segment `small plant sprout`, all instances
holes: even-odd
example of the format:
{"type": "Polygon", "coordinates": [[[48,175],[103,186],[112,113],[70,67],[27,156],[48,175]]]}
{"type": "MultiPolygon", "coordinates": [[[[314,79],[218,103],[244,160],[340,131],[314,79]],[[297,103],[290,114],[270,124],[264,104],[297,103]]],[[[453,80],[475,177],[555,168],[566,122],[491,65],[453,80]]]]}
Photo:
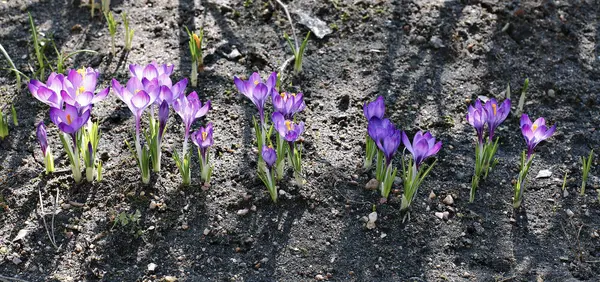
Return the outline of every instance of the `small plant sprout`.
{"type": "Polygon", "coordinates": [[[407,150],[412,154],[412,158],[403,161],[402,168],[404,192],[401,201],[401,212],[406,212],[409,208],[415,197],[418,189],[424,179],[429,173],[437,160],[430,165],[423,166],[424,161],[428,158],[438,153],[442,146],[442,142],[440,141],[436,142],[436,139],[428,132],[424,133],[420,131],[415,134],[412,144],[409,140],[408,136],[403,131],[402,136],[402,141],[407,150]]]}
{"type": "Polygon", "coordinates": [[[188,140],[190,133],[191,127],[195,120],[204,116],[207,114],[211,106],[211,102],[207,101],[203,106],[196,92],[192,92],[188,96],[182,95],[173,103],[173,108],[180,116],[184,124],[184,136],[183,147],[181,155],[174,151],[174,158],[177,166],[182,176],[182,184],[185,186],[189,185],[191,181],[190,165],[191,155],[188,151],[188,140]]]}
{"type": "Polygon", "coordinates": [[[44,159],[45,168],[46,174],[52,173],[55,170],[54,165],[54,159],[47,141],[47,134],[45,125],[43,121],[38,124],[36,133],[44,159]]]}
{"type": "Polygon", "coordinates": [[[387,200],[393,184],[398,169],[393,168],[392,160],[401,142],[401,131],[395,128],[389,119],[380,119],[377,117],[372,117],[369,122],[368,129],[369,136],[371,137],[379,150],[379,154],[383,155],[383,162],[378,164],[377,164],[380,170],[381,175],[377,176],[380,183],[380,188],[382,199],[387,200]]]}
{"type": "Polygon", "coordinates": [[[267,188],[273,202],[277,203],[278,194],[276,185],[274,172],[272,168],[276,161],[280,156],[278,156],[275,150],[271,147],[264,145],[261,151],[261,157],[262,161],[259,163],[259,167],[258,174],[260,178],[263,182],[267,188]]]}
{"type": "Polygon", "coordinates": [[[291,40],[288,35],[284,33],[284,37],[287,41],[293,53],[294,59],[294,72],[295,74],[299,74],[302,70],[302,63],[304,55],[305,50],[309,39],[310,37],[310,31],[309,31],[299,47],[298,42],[296,38],[294,38],[295,42],[295,46],[294,44],[291,40]]]}
{"type": "Polygon", "coordinates": [[[17,69],[11,58],[7,52],[1,44],[0,45],[0,51],[3,55],[8,63],[10,67],[10,70],[14,72],[17,81],[17,85],[19,88],[20,90],[21,84],[21,72],[17,70],[17,69]]]}
{"type": "MultiPolygon", "coordinates": [[[[245,81],[237,77],[234,77],[234,82],[239,92],[251,100],[256,107],[257,107],[260,119],[260,123],[258,123],[254,117],[253,120],[255,131],[257,137],[258,151],[262,150],[262,146],[266,145],[267,135],[267,131],[268,131],[264,116],[264,110],[267,99],[271,94],[276,84],[277,78],[277,73],[273,72],[264,84],[259,74],[255,72],[245,81]]],[[[261,158],[259,153],[259,159],[261,158]]]]}
{"type": "MultiPolygon", "coordinates": [[[[304,131],[304,122],[295,123],[293,120],[287,119],[279,112],[274,112],[272,115],[272,119],[275,129],[283,140],[287,141],[288,145],[287,152],[288,150],[288,158],[293,169],[296,183],[301,186],[304,182],[304,179],[302,175],[301,148],[295,145],[296,142],[304,131]]],[[[283,158],[283,156],[278,156],[279,158],[283,158]]]]}
{"type": "MultiPolygon", "coordinates": [[[[285,119],[292,120],[294,119],[295,114],[303,110],[306,106],[303,97],[303,93],[292,93],[284,92],[278,93],[275,89],[272,92],[272,100],[274,111],[280,113],[285,119]]],[[[276,170],[276,179],[280,180],[284,177],[285,159],[288,148],[285,138],[278,134],[276,134],[276,150],[278,157],[275,164],[276,170]]]]}
{"type": "Polygon", "coordinates": [[[38,32],[30,12],[28,13],[30,24],[32,38],[34,49],[35,54],[38,64],[39,70],[34,73],[34,77],[40,79],[44,77],[45,77],[45,64],[44,59],[45,57],[43,53],[43,47],[42,43],[39,39],[38,34],[38,32]]]}
{"type": "Polygon", "coordinates": [[[66,53],[64,54],[60,52],[59,51],[53,41],[52,43],[54,48],[57,55],[57,70],[56,68],[57,73],[64,73],[65,71],[64,65],[66,60],[75,55],[81,53],[90,53],[94,54],[98,52],[91,50],[78,50],[70,53],[66,53]]]}
{"type": "MultiPolygon", "coordinates": [[[[363,104],[363,111],[364,115],[368,123],[374,116],[382,120],[385,112],[385,106],[383,97],[379,96],[375,101],[368,103],[363,104]]],[[[371,137],[366,133],[366,154],[363,167],[366,171],[371,167],[373,159],[377,153],[377,146],[371,137]]]]}
{"type": "Polygon", "coordinates": [[[526,78],[523,86],[521,90],[521,94],[520,96],[516,114],[518,116],[522,114],[523,112],[523,107],[525,102],[526,94],[528,90],[529,84],[529,78],[526,78]]]}
{"type": "Polygon", "coordinates": [[[2,139],[2,140],[8,136],[9,134],[9,121],[8,116],[6,116],[3,114],[3,110],[4,109],[0,108],[0,139],[2,139]]]}
{"type": "Polygon", "coordinates": [[[545,120],[542,116],[532,123],[527,114],[522,114],[520,121],[521,130],[527,145],[527,150],[521,154],[520,171],[516,182],[513,203],[514,209],[518,209],[522,202],[522,198],[525,187],[525,180],[532,163],[534,155],[533,152],[535,147],[542,141],[552,136],[556,129],[556,124],[549,128],[545,125],[545,120]]]}
{"type": "Polygon", "coordinates": [[[588,157],[586,158],[582,156],[581,158],[582,160],[582,184],[580,194],[582,197],[585,193],[585,189],[587,181],[593,158],[593,150],[591,150],[588,157]]]}
{"type": "Polygon", "coordinates": [[[112,56],[116,55],[115,43],[115,39],[117,23],[114,18],[113,14],[110,10],[106,10],[105,12],[104,10],[104,15],[107,22],[107,26],[111,37],[111,53],[114,55],[112,56]]]}
{"type": "Polygon", "coordinates": [[[498,147],[498,138],[494,141],[494,136],[496,128],[505,120],[510,112],[511,100],[505,99],[503,103],[499,105],[496,100],[492,98],[484,104],[479,100],[476,101],[474,106],[469,106],[466,117],[468,122],[475,128],[478,138],[475,153],[475,171],[472,178],[470,194],[470,202],[474,202],[477,189],[481,179],[485,180],[489,172],[498,162],[495,157],[498,147]],[[489,130],[488,139],[484,138],[484,131],[486,124],[489,130]]]}
{"type": "Polygon", "coordinates": [[[212,123],[208,123],[206,127],[200,127],[200,129],[192,134],[192,140],[195,145],[198,146],[198,153],[200,160],[201,178],[204,183],[203,187],[207,190],[210,186],[210,179],[212,174],[213,168],[209,161],[209,148],[214,144],[213,137],[213,127],[212,123]]]}
{"type": "Polygon", "coordinates": [[[12,104],[11,107],[11,112],[13,123],[14,126],[18,126],[18,120],[16,110],[14,106],[14,104],[12,104]]]}
{"type": "Polygon", "coordinates": [[[191,70],[191,74],[190,79],[192,87],[197,87],[197,82],[198,70],[203,67],[203,60],[202,45],[204,34],[202,27],[196,34],[192,32],[185,26],[187,33],[189,37],[189,47],[192,60],[191,70]]]}
{"type": "Polygon", "coordinates": [[[124,27],[124,47],[127,52],[131,51],[132,46],[132,42],[134,34],[134,30],[130,28],[129,23],[129,21],[125,12],[122,12],[121,16],[122,16],[123,23],[124,27]]]}
{"type": "Polygon", "coordinates": [[[143,146],[140,138],[141,128],[141,120],[144,110],[150,106],[156,99],[158,95],[158,91],[145,92],[143,83],[135,76],[130,78],[125,87],[122,87],[116,79],[112,79],[112,86],[116,95],[127,105],[134,115],[135,119],[135,151],[132,150],[127,141],[126,142],[136,159],[141,171],[142,184],[148,184],[150,180],[150,150],[147,146],[143,146]]]}
{"type": "Polygon", "coordinates": [[[564,191],[565,191],[567,182],[568,171],[565,171],[565,176],[564,174],[563,182],[561,190],[564,191]]]}
{"type": "Polygon", "coordinates": [[[102,12],[105,13],[109,12],[110,10],[110,2],[112,1],[108,0],[101,0],[102,12]]]}

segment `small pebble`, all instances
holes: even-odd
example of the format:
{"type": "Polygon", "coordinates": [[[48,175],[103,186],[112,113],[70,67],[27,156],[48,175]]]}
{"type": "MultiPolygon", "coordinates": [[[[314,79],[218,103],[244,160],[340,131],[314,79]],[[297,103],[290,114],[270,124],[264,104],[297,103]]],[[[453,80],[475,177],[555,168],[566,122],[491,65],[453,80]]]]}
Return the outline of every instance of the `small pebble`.
{"type": "Polygon", "coordinates": [[[568,210],[567,208],[566,213],[569,217],[573,217],[574,216],[574,212],[569,209],[568,210]]]}
{"type": "Polygon", "coordinates": [[[237,215],[243,216],[244,215],[248,214],[249,211],[246,207],[245,209],[241,209],[237,211],[237,215]]]}
{"type": "Polygon", "coordinates": [[[372,179],[365,185],[365,189],[370,190],[377,190],[377,189],[379,185],[379,181],[378,183],[377,179],[372,179]]]}
{"type": "Polygon", "coordinates": [[[447,205],[452,205],[454,202],[454,200],[452,196],[451,195],[447,195],[443,200],[442,202],[447,205]]]}
{"type": "Polygon", "coordinates": [[[156,270],[157,265],[153,263],[149,263],[147,267],[148,271],[153,272],[156,270]]]}
{"type": "Polygon", "coordinates": [[[207,236],[210,232],[210,229],[209,228],[205,228],[203,232],[203,235],[207,236]]]}

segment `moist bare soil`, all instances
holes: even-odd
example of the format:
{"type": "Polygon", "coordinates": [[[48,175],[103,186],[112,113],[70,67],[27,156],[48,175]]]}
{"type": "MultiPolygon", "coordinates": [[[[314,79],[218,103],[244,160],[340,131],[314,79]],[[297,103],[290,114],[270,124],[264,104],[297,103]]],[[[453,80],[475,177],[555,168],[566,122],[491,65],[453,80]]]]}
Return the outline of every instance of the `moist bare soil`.
{"type": "MultiPolygon", "coordinates": [[[[396,0],[307,0],[285,1],[297,23],[297,9],[325,21],[334,32],[322,39],[311,34],[301,75],[293,75],[289,66],[284,72],[286,90],[304,92],[307,108],[299,117],[307,126],[302,145],[306,185],[295,185],[291,174],[280,183],[280,201],[274,204],[256,174],[256,152],[251,122],[257,110],[236,90],[231,77],[277,71],[292,54],[282,34],[292,32],[284,12],[276,1],[251,0],[169,1],[163,0],[111,1],[118,22],[125,11],[135,32],[131,53],[123,50],[123,25],[117,29],[117,56],[110,55],[110,38],[105,21],[98,13],[91,19],[89,8],[77,1],[18,1],[0,1],[0,40],[20,70],[28,74],[36,67],[27,15],[30,11],[44,38],[52,39],[63,53],[88,48],[97,54],[78,54],[66,63],[70,67],[92,66],[101,72],[100,87],[106,87],[113,77],[125,83],[129,64],[166,63],[175,64],[174,81],[189,76],[191,65],[185,28],[205,30],[205,69],[199,73],[199,86],[187,88],[213,103],[213,109],[194,128],[209,121],[215,124],[215,147],[211,150],[215,168],[210,190],[202,191],[197,156],[193,156],[193,184],[184,188],[171,154],[182,147],[183,131],[181,120],[172,112],[163,148],[163,170],[152,177],[151,185],[142,185],[138,168],[124,141],[130,140],[135,121],[127,107],[113,95],[95,106],[92,113],[102,132],[98,153],[104,165],[103,182],[75,184],[55,126],[49,126],[49,140],[56,159],[57,173],[44,175],[41,154],[35,136],[35,126],[41,119],[50,124],[47,106],[34,99],[24,86],[18,86],[9,70],[0,71],[0,106],[13,102],[20,122],[0,144],[0,280],[53,281],[219,281],[600,281],[600,216],[598,166],[595,160],[585,195],[580,197],[581,157],[600,145],[600,118],[599,7],[597,1],[396,0]],[[365,189],[374,172],[361,170],[366,127],[361,104],[384,95],[387,116],[410,135],[425,129],[444,142],[435,167],[420,188],[407,222],[399,215],[401,180],[396,181],[392,198],[385,204],[379,204],[379,192],[365,189]],[[559,128],[553,138],[537,146],[522,209],[512,209],[513,183],[517,177],[520,152],[525,148],[517,116],[512,115],[499,127],[499,163],[479,189],[475,203],[468,204],[470,181],[473,170],[475,134],[465,119],[466,107],[479,96],[504,98],[506,86],[510,83],[514,106],[525,77],[531,80],[524,110],[535,118],[542,116],[559,128]],[[140,212],[139,224],[115,225],[117,216],[140,212]],[[375,229],[367,229],[363,219],[375,208],[379,214],[375,229]],[[53,201],[60,190],[52,232],[53,201]],[[551,170],[551,177],[536,178],[540,170],[551,170]],[[54,234],[59,249],[51,246],[48,233],[54,234]],[[436,212],[449,212],[448,220],[435,216],[436,212]],[[454,203],[442,203],[449,194],[454,203]],[[566,193],[561,190],[566,172],[566,193]]],[[[294,24],[300,38],[308,32],[306,25],[294,24]]],[[[53,65],[56,56],[51,46],[45,52],[53,65]]]]}

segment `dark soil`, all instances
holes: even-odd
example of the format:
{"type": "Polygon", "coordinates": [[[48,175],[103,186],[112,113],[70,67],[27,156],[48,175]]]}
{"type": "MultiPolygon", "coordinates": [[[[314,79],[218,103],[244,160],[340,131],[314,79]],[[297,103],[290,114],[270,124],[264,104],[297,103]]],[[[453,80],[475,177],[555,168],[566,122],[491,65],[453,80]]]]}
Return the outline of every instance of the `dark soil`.
{"type": "MultiPolygon", "coordinates": [[[[105,165],[104,182],[75,185],[54,125],[48,129],[59,172],[45,177],[34,127],[41,119],[50,124],[47,107],[33,98],[24,87],[18,88],[11,72],[0,71],[0,105],[14,102],[20,123],[0,145],[0,204],[7,206],[0,213],[0,275],[34,281],[150,281],[172,276],[184,281],[307,281],[315,279],[349,281],[600,281],[600,210],[596,161],[585,196],[579,196],[581,157],[600,144],[600,118],[599,7],[594,0],[552,1],[432,0],[392,1],[370,0],[298,0],[289,3],[291,10],[299,8],[327,22],[335,31],[324,39],[310,38],[302,75],[294,77],[286,70],[287,84],[305,93],[307,108],[299,117],[308,124],[304,137],[304,162],[307,184],[297,188],[289,177],[279,185],[287,193],[274,205],[256,174],[256,155],[251,121],[257,110],[236,91],[231,77],[277,71],[290,54],[282,33],[292,33],[284,13],[275,1],[212,0],[208,1],[113,1],[112,9],[118,14],[126,11],[135,30],[133,49],[127,56],[122,49],[122,25],[118,31],[118,56],[110,56],[110,37],[103,17],[90,18],[89,10],[67,0],[0,2],[0,40],[22,72],[30,73],[28,65],[35,65],[26,12],[30,12],[46,37],[52,36],[60,50],[93,49],[99,54],[82,54],[69,61],[69,67],[91,66],[102,71],[100,86],[105,87],[113,76],[124,83],[130,63],[145,64],[153,60],[175,65],[174,81],[190,75],[190,60],[184,26],[206,30],[205,70],[200,73],[198,92],[203,100],[210,99],[214,106],[205,120],[215,123],[214,173],[211,190],[201,191],[197,158],[193,158],[193,186],[183,188],[171,152],[181,149],[183,126],[172,112],[164,147],[163,169],[147,187],[141,184],[137,167],[124,142],[130,138],[134,120],[126,106],[113,95],[94,107],[93,116],[100,122],[102,133],[99,150],[105,165]],[[364,188],[373,175],[361,171],[366,123],[362,115],[362,104],[383,94],[391,121],[411,135],[419,129],[428,130],[444,142],[437,164],[420,189],[408,222],[402,223],[397,192],[387,204],[379,205],[379,193],[364,188]],[[514,99],[525,78],[532,80],[524,111],[536,118],[542,115],[559,129],[553,138],[537,147],[522,210],[512,210],[513,185],[520,153],[525,147],[517,117],[511,115],[500,128],[500,162],[480,188],[475,203],[468,204],[470,179],[474,163],[474,131],[465,120],[466,106],[480,95],[504,98],[502,92],[510,82],[514,99]],[[52,248],[41,218],[39,190],[49,224],[56,189],[61,190],[55,224],[58,250],[52,248]],[[116,214],[141,212],[138,238],[127,228],[112,227],[116,214]],[[362,218],[371,212],[375,203],[379,217],[376,228],[368,231],[362,218]],[[534,178],[544,168],[553,171],[551,178],[534,178]],[[450,218],[442,221],[433,214],[439,211],[450,211],[450,218]],[[563,174],[568,173],[566,198],[561,190],[563,174]],[[449,194],[455,198],[451,207],[441,202],[449,194]],[[227,58],[234,48],[243,54],[238,58],[227,58]],[[13,240],[22,229],[28,231],[23,239],[13,240]],[[147,270],[150,263],[158,265],[153,273],[147,270]],[[161,206],[150,210],[151,200],[161,206]],[[245,215],[237,215],[243,209],[251,210],[245,215]]],[[[295,25],[300,34],[307,34],[307,27],[295,25]]]]}

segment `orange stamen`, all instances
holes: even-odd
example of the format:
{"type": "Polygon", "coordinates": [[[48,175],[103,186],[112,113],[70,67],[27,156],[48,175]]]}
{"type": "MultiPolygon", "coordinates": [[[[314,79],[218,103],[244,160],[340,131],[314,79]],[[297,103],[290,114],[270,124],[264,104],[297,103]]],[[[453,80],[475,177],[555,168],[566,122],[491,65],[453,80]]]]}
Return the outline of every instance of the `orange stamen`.
{"type": "Polygon", "coordinates": [[[497,111],[497,105],[496,104],[492,104],[493,112],[494,115],[496,115],[497,111]]]}
{"type": "Polygon", "coordinates": [[[67,123],[68,124],[70,125],[72,123],[72,119],[70,115],[68,114],[66,115],[67,123]]]}
{"type": "Polygon", "coordinates": [[[206,132],[202,132],[202,140],[205,141],[207,137],[208,133],[206,132]]]}
{"type": "Polygon", "coordinates": [[[287,130],[292,130],[292,123],[290,121],[286,120],[285,123],[285,127],[286,125],[287,130]]]}

